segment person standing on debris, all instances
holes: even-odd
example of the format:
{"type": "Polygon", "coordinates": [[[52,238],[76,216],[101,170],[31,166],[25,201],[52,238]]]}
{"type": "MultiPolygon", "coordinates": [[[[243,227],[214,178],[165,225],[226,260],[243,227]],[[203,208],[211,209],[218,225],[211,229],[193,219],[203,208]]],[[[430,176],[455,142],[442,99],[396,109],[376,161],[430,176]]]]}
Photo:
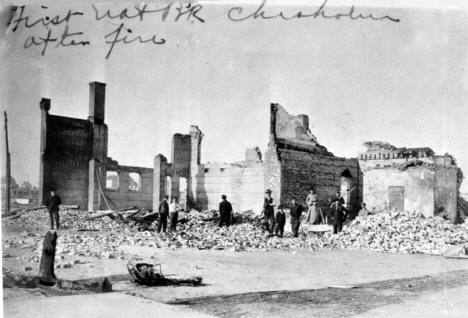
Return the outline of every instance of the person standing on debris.
{"type": "Polygon", "coordinates": [[[271,197],[272,191],[269,189],[265,190],[266,196],[264,200],[263,211],[264,217],[265,219],[264,224],[265,228],[268,232],[273,233],[274,225],[274,209],[273,198],[271,197]]]}
{"type": "Polygon", "coordinates": [[[318,211],[317,206],[317,195],[313,189],[312,188],[306,198],[306,203],[308,207],[308,211],[305,220],[306,223],[313,224],[317,224],[319,219],[318,211]]]}
{"type": "Polygon", "coordinates": [[[54,228],[54,218],[55,220],[56,229],[58,230],[60,225],[59,220],[59,205],[62,203],[60,197],[55,193],[55,189],[51,187],[50,191],[50,195],[47,199],[46,201],[46,205],[48,209],[50,217],[51,230],[55,229],[54,228]]]}
{"type": "Polygon", "coordinates": [[[331,206],[333,213],[333,233],[336,234],[340,232],[341,232],[344,219],[345,219],[345,211],[346,211],[341,202],[339,198],[337,197],[331,206]]]}
{"type": "Polygon", "coordinates": [[[286,218],[284,210],[282,205],[281,204],[278,208],[278,210],[275,217],[275,235],[279,236],[281,238],[283,237],[286,218]]]}
{"type": "Polygon", "coordinates": [[[170,231],[172,232],[176,232],[176,228],[178,220],[178,213],[180,210],[180,206],[177,201],[177,198],[173,196],[171,204],[169,206],[169,213],[170,227],[170,231]]]}
{"type": "Polygon", "coordinates": [[[231,203],[228,201],[226,195],[223,194],[221,197],[222,200],[219,205],[219,209],[220,217],[219,226],[222,227],[225,223],[227,227],[229,227],[231,222],[231,212],[233,211],[231,203]]]}
{"type": "Polygon", "coordinates": [[[358,214],[358,216],[363,217],[368,216],[369,214],[369,212],[367,208],[366,207],[366,203],[364,202],[361,203],[361,208],[358,214]]]}
{"type": "Polygon", "coordinates": [[[291,207],[290,212],[291,218],[290,223],[291,221],[291,229],[294,237],[298,237],[299,230],[300,226],[301,216],[302,216],[303,208],[300,204],[297,203],[295,198],[292,198],[291,203],[291,207]]]}
{"type": "Polygon", "coordinates": [[[165,231],[166,233],[167,226],[167,222],[169,210],[169,206],[167,202],[168,197],[167,194],[159,205],[159,221],[157,231],[159,234],[161,231],[161,227],[164,233],[165,231]]]}

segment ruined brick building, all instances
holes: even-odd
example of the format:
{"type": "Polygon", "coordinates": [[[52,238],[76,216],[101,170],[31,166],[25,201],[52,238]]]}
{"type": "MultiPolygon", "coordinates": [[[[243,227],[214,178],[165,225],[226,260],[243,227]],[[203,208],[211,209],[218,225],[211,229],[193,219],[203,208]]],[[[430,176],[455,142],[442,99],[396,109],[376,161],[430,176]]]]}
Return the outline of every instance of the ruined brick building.
{"type": "Polygon", "coordinates": [[[398,148],[388,143],[376,142],[368,142],[364,144],[367,150],[359,154],[360,165],[364,175],[363,191],[365,200],[369,206],[378,210],[393,209],[413,211],[418,211],[427,216],[438,215],[443,215],[455,221],[457,215],[458,192],[462,178],[461,170],[457,166],[453,157],[449,155],[436,155],[431,148],[398,148]]]}
{"type": "Polygon", "coordinates": [[[305,199],[310,188],[314,188],[322,200],[318,201],[324,208],[329,206],[328,198],[333,197],[337,189],[341,189],[350,208],[355,211],[362,198],[362,183],[358,160],[336,157],[324,147],[319,144],[309,130],[307,115],[294,116],[287,113],[285,109],[278,104],[271,104],[271,110],[269,143],[263,160],[258,147],[246,149],[246,160],[229,164],[221,163],[200,163],[201,142],[203,135],[197,126],[192,126],[188,135],[177,134],[173,136],[171,164],[163,155],[158,155],[155,160],[154,195],[155,204],[165,194],[175,195],[182,198],[186,196],[189,203],[200,209],[216,209],[222,194],[227,194],[235,209],[259,211],[262,206],[265,189],[272,189],[274,198],[281,203],[289,203],[292,197],[296,197],[300,203],[305,203],[305,199]],[[180,193],[181,179],[187,192],[180,193]]]}
{"type": "Polygon", "coordinates": [[[121,208],[132,206],[149,209],[156,208],[164,195],[178,198],[183,205],[200,209],[216,209],[222,194],[226,194],[236,210],[261,210],[265,189],[271,189],[277,204],[289,204],[291,197],[296,197],[303,204],[309,189],[314,188],[319,195],[319,206],[327,210],[336,190],[341,190],[349,209],[356,213],[362,200],[366,201],[370,209],[396,208],[408,210],[419,210],[427,215],[444,213],[453,219],[456,215],[458,190],[461,180],[461,173],[451,156],[437,156],[428,148],[397,148],[384,143],[366,143],[368,149],[356,158],[342,158],[336,156],[319,143],[309,128],[309,119],[307,115],[291,115],[279,104],[270,104],[270,131],[267,149],[263,157],[258,147],[246,149],[245,160],[232,163],[201,163],[203,132],[196,126],[191,126],[187,134],[175,133],[172,138],[172,148],[169,161],[162,153],[154,157],[154,168],[146,168],[120,165],[107,155],[108,129],[104,121],[105,105],[105,84],[94,82],[90,84],[89,119],[79,119],[50,115],[50,99],[41,99],[41,136],[40,197],[44,199],[48,188],[56,187],[65,204],[76,204],[85,209],[121,208]]]}
{"type": "Polygon", "coordinates": [[[96,82],[90,83],[89,113],[88,119],[79,119],[59,116],[50,114],[51,100],[43,98],[40,103],[41,115],[41,137],[40,150],[41,154],[40,167],[40,198],[43,202],[50,188],[57,188],[64,204],[71,205],[79,205],[81,209],[91,210],[135,206],[148,209],[152,207],[153,169],[120,165],[107,156],[108,140],[108,128],[105,122],[105,84],[96,82]]]}

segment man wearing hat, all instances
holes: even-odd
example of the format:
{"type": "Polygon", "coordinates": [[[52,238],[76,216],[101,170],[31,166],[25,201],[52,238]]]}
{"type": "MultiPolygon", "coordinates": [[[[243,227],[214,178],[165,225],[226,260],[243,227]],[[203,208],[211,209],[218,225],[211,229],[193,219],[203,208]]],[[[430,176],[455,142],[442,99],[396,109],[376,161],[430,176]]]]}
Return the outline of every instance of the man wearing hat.
{"type": "Polygon", "coordinates": [[[299,204],[297,202],[295,198],[292,198],[291,201],[290,217],[291,217],[290,221],[292,233],[293,233],[293,237],[297,238],[299,234],[300,225],[303,209],[303,207],[299,204]]]}
{"type": "Polygon", "coordinates": [[[342,202],[338,196],[334,201],[331,206],[333,213],[333,234],[337,234],[341,232],[344,220],[346,216],[346,209],[343,207],[342,202]]]}
{"type": "Polygon", "coordinates": [[[281,238],[283,238],[285,224],[286,222],[286,218],[283,205],[279,205],[278,208],[278,210],[275,216],[275,235],[276,235],[281,238]]]}
{"type": "Polygon", "coordinates": [[[59,205],[62,203],[60,198],[55,192],[55,188],[51,188],[50,191],[50,195],[47,199],[46,201],[46,205],[49,211],[50,218],[51,230],[55,229],[54,228],[54,218],[55,220],[56,229],[58,230],[60,225],[59,220],[59,205]]]}
{"type": "Polygon", "coordinates": [[[167,223],[169,211],[169,206],[167,201],[169,197],[166,195],[162,201],[159,206],[159,224],[158,222],[157,232],[160,233],[162,227],[163,232],[166,232],[167,227],[167,223]]]}
{"type": "Polygon", "coordinates": [[[268,231],[273,234],[274,224],[274,208],[273,199],[271,196],[272,191],[268,188],[265,192],[266,195],[264,199],[263,212],[265,219],[265,224],[264,224],[267,231],[268,231]]]}

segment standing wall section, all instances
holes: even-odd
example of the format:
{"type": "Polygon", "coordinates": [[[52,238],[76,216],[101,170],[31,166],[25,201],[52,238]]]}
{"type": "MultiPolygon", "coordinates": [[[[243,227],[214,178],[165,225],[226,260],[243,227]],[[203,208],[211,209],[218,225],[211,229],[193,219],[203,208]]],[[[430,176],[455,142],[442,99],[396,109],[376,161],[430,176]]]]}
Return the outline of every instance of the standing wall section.
{"type": "Polygon", "coordinates": [[[43,196],[42,201],[44,202],[48,195],[50,188],[55,188],[62,199],[63,204],[70,205],[78,205],[83,209],[87,209],[88,187],[88,162],[91,157],[92,147],[92,127],[88,121],[46,114],[46,134],[42,158],[42,180],[41,184],[43,196]]]}
{"type": "Polygon", "coordinates": [[[152,209],[153,203],[153,169],[147,168],[128,166],[123,166],[119,165],[117,166],[106,166],[107,170],[117,171],[119,178],[119,188],[116,190],[105,189],[104,191],[112,209],[121,209],[134,206],[143,209],[152,209]],[[130,189],[131,178],[129,177],[130,173],[135,173],[140,175],[140,189],[135,191],[130,189]]]}
{"type": "Polygon", "coordinates": [[[247,166],[243,166],[232,164],[218,164],[209,164],[201,165],[199,174],[196,179],[197,185],[197,199],[201,209],[209,209],[217,210],[222,194],[226,194],[235,211],[253,210],[258,214],[262,207],[262,203],[264,188],[264,172],[263,163],[251,163],[247,166]]]}
{"type": "Polygon", "coordinates": [[[460,183],[459,175],[462,175],[461,170],[457,167],[453,157],[449,156],[436,156],[435,175],[435,214],[447,216],[451,220],[454,222],[458,222],[458,199],[460,183]]]}
{"type": "MultiPolygon", "coordinates": [[[[277,151],[275,145],[271,146],[271,144],[267,149],[265,153],[264,168],[264,190],[269,189],[272,191],[272,196],[276,203],[278,201],[281,194],[281,184],[282,180],[281,165],[280,159],[277,151]]],[[[263,196],[266,194],[262,194],[263,196]]]]}
{"type": "Polygon", "coordinates": [[[421,167],[412,167],[402,171],[396,168],[388,167],[386,168],[377,168],[365,171],[364,180],[364,199],[369,210],[381,211],[386,210],[389,206],[389,187],[403,187],[404,191],[404,210],[413,212],[414,211],[420,212],[427,216],[434,216],[434,189],[435,177],[433,168],[421,167]]]}
{"type": "MultiPolygon", "coordinates": [[[[318,196],[318,205],[323,209],[329,209],[330,204],[329,199],[334,197],[337,190],[340,190],[342,174],[347,170],[351,176],[351,188],[356,187],[350,193],[350,202],[347,202],[348,209],[355,213],[362,198],[360,182],[360,171],[357,159],[349,159],[313,154],[301,151],[286,149],[280,150],[281,156],[281,171],[282,179],[281,190],[281,203],[288,204],[293,197],[297,199],[299,203],[305,205],[305,201],[310,188],[314,188],[318,196]]],[[[343,192],[342,196],[347,196],[343,192]]]]}

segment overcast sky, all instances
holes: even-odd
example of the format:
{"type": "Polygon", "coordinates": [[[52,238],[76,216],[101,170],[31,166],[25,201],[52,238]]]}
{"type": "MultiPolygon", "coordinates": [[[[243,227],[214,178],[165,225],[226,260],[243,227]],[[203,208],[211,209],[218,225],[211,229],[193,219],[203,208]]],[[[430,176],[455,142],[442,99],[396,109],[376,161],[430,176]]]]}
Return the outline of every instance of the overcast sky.
{"type": "MultiPolygon", "coordinates": [[[[162,153],[170,158],[171,136],[177,132],[187,133],[191,124],[197,124],[205,135],[202,145],[202,161],[230,162],[243,159],[245,148],[257,145],[264,151],[268,140],[269,102],[279,102],[292,114],[309,113],[311,129],[321,143],[337,156],[355,157],[364,141],[381,140],[405,147],[429,146],[438,154],[452,153],[468,176],[467,100],[468,16],[466,9],[446,8],[364,8],[357,5],[356,12],[372,13],[376,16],[388,15],[400,19],[399,23],[388,21],[307,19],[284,21],[278,19],[232,22],[227,17],[228,9],[237,5],[232,2],[204,3],[199,15],[206,22],[161,22],[159,14],[149,15],[143,20],[123,21],[133,31],[127,35],[157,36],[166,40],[164,45],[131,43],[127,45],[117,44],[109,58],[105,59],[108,47],[103,36],[116,29],[121,21],[95,20],[93,10],[89,4],[49,9],[28,6],[25,13],[36,18],[57,12],[65,15],[68,9],[85,12],[83,16],[72,17],[69,24],[70,31],[85,33],[78,39],[91,41],[91,46],[54,48],[52,43],[42,57],[40,47],[22,48],[28,35],[44,36],[48,30],[40,25],[27,29],[22,26],[15,32],[4,26],[8,18],[7,7],[3,7],[2,22],[1,108],[8,110],[12,175],[19,181],[29,180],[38,184],[40,111],[38,104],[41,97],[52,98],[51,114],[82,118],[88,117],[88,83],[93,80],[107,83],[106,108],[106,122],[109,127],[109,156],[123,164],[151,167],[155,155],[162,153]]],[[[313,11],[315,7],[301,5],[286,7],[267,3],[266,10],[270,13],[284,11],[291,14],[299,10],[313,11]]],[[[333,7],[329,0],[329,13],[348,12],[351,2],[343,7],[333,7]]],[[[122,5],[99,6],[100,13],[108,7],[115,13],[126,7],[122,5]]],[[[64,25],[51,28],[53,34],[61,34],[64,25]]],[[[253,12],[254,6],[242,5],[244,12],[253,12]]],[[[468,186],[465,180],[462,191],[468,192],[468,186]]],[[[149,8],[158,7],[152,1],[149,8]]]]}

